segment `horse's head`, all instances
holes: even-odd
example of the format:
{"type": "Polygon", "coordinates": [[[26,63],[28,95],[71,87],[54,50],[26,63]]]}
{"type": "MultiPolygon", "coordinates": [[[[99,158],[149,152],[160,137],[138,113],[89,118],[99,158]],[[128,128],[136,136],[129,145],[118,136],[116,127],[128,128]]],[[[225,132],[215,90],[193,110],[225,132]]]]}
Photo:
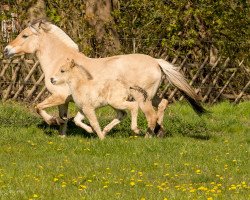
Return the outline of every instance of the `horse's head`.
{"type": "Polygon", "coordinates": [[[76,64],[72,58],[71,62],[68,58],[67,61],[67,62],[61,66],[58,72],[50,79],[52,84],[55,85],[63,84],[63,83],[67,82],[67,81],[69,78],[70,73],[72,72],[73,68],[75,68],[76,64]]]}
{"type": "Polygon", "coordinates": [[[26,28],[12,41],[5,47],[4,52],[5,56],[20,55],[26,53],[34,53],[38,50],[39,44],[39,38],[42,32],[48,31],[50,23],[47,22],[42,20],[40,20],[32,23],[26,28]]]}

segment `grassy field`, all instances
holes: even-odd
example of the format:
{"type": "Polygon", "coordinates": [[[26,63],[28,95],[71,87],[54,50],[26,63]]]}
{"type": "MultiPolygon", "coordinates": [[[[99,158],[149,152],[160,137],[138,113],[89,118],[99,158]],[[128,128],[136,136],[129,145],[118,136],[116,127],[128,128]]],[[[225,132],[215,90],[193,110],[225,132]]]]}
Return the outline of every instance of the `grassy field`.
{"type": "MultiPolygon", "coordinates": [[[[205,199],[209,200],[216,199],[250,199],[249,190],[249,171],[250,102],[245,102],[235,106],[228,103],[224,103],[208,108],[212,113],[199,118],[188,105],[181,103],[169,106],[164,120],[164,124],[168,133],[172,137],[146,139],[139,137],[130,137],[130,121],[129,117],[113,130],[103,142],[96,137],[85,133],[71,123],[68,131],[69,135],[66,139],[58,137],[56,127],[46,126],[33,110],[20,104],[8,102],[0,104],[0,199],[92,199],[96,200],[119,199],[129,200],[134,199],[142,200],[187,199],[205,199]]],[[[115,115],[108,107],[97,112],[103,126],[115,115]]],[[[145,119],[140,115],[139,124],[142,129],[146,130],[145,119]]],[[[71,113],[76,112],[72,106],[71,113]]]]}

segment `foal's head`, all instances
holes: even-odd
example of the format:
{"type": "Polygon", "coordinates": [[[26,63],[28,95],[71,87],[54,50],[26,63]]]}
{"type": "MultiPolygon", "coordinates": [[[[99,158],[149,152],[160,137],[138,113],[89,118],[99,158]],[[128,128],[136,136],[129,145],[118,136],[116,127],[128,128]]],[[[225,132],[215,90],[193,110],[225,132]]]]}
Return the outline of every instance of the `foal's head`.
{"type": "Polygon", "coordinates": [[[65,64],[61,66],[59,70],[51,79],[51,83],[55,85],[61,84],[67,82],[73,78],[81,77],[79,78],[82,80],[91,80],[92,78],[92,76],[83,66],[76,64],[74,60],[72,58],[71,62],[68,58],[67,61],[65,64]]]}
{"type": "Polygon", "coordinates": [[[75,66],[76,65],[73,59],[70,62],[69,59],[67,59],[67,62],[63,65],[61,66],[59,70],[51,79],[51,83],[55,85],[61,84],[67,82],[68,78],[69,80],[70,73],[72,73],[73,69],[75,66]]]}

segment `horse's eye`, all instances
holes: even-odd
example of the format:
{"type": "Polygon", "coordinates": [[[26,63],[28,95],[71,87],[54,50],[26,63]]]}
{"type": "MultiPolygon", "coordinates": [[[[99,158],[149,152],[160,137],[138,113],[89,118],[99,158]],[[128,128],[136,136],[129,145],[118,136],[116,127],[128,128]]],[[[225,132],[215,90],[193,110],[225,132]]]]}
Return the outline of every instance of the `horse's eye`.
{"type": "Polygon", "coordinates": [[[62,70],[61,69],[61,73],[64,73],[66,71],[62,70]]]}
{"type": "Polygon", "coordinates": [[[24,38],[24,39],[28,37],[28,35],[23,35],[22,38],[24,38]]]}

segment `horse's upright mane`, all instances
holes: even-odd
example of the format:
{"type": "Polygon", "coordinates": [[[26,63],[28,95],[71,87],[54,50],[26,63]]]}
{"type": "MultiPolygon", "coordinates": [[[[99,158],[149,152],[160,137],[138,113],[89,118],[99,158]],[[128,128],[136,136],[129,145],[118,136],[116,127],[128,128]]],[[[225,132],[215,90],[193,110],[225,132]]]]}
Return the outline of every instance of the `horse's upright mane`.
{"type": "Polygon", "coordinates": [[[55,25],[54,24],[50,24],[51,26],[51,28],[49,32],[55,35],[56,36],[64,43],[68,46],[79,51],[78,45],[61,29],[55,25]]]}
{"type": "Polygon", "coordinates": [[[42,28],[47,32],[54,34],[57,37],[64,43],[69,47],[77,50],[78,52],[79,50],[78,45],[61,29],[57,26],[53,24],[45,19],[39,19],[32,21],[30,24],[31,27],[33,27],[38,24],[39,24],[38,26],[42,28]]]}

